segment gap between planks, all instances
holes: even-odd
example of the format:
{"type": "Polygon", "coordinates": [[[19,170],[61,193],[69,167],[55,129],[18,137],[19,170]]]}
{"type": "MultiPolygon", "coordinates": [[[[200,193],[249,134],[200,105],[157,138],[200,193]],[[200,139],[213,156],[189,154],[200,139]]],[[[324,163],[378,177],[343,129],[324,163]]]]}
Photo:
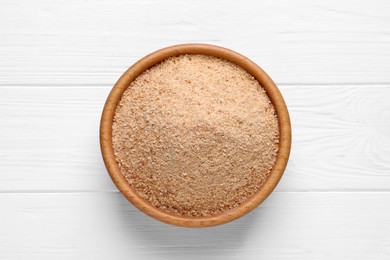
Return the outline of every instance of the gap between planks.
{"type": "MultiPolygon", "coordinates": [[[[6,191],[0,191],[0,195],[3,194],[120,194],[119,190],[10,190],[6,191]]],[[[327,194],[334,193],[386,193],[390,193],[390,190],[337,190],[309,191],[311,190],[305,191],[280,191],[276,190],[271,193],[304,193],[302,194],[315,193],[327,194]]]]}
{"type": "MultiPolygon", "coordinates": [[[[68,89],[75,88],[79,89],[82,88],[91,89],[95,88],[100,89],[105,89],[109,88],[110,89],[115,85],[116,81],[113,81],[112,84],[92,83],[82,83],[78,84],[74,83],[67,84],[55,83],[57,84],[52,83],[48,83],[36,84],[37,83],[30,84],[4,83],[0,83],[0,89],[13,88],[26,88],[30,89],[35,88],[39,88],[46,89],[44,88],[57,89],[62,89],[60,88],[68,89]]],[[[275,82],[276,85],[280,87],[309,87],[307,86],[314,87],[351,87],[355,88],[364,87],[372,87],[376,86],[380,87],[382,86],[390,88],[390,82],[347,82],[325,83],[305,83],[289,82],[291,83],[283,82],[275,82]]],[[[119,74],[118,80],[120,76],[119,74]]]]}

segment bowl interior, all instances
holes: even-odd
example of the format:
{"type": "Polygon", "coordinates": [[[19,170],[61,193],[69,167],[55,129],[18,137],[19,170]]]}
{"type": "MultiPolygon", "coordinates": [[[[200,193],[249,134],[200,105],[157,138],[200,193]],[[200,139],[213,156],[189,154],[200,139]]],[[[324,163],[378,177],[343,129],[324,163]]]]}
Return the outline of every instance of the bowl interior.
{"type": "Polygon", "coordinates": [[[288,111],[284,100],[277,87],[270,77],[258,66],[247,58],[231,50],[218,46],[203,44],[183,44],[169,47],[159,50],[148,55],[137,62],[124,73],[117,82],[109,94],[102,113],[100,129],[100,142],[103,159],[107,169],[113,181],[121,192],[132,204],[145,213],[154,218],[169,224],[188,227],[205,227],[223,224],[238,218],[246,214],[252,210],[268,197],[279,181],[286,167],[290,151],[291,143],[291,129],[288,111]],[[258,192],[238,207],[224,213],[207,217],[185,217],[169,213],[152,206],[149,202],[141,198],[131,187],[123,176],[115,159],[112,144],[112,126],[113,120],[117,106],[124,92],[133,80],[143,72],[158,63],[172,56],[177,56],[184,54],[201,54],[213,56],[225,59],[240,66],[254,77],[261,85],[265,90],[271,101],[275,109],[278,118],[279,128],[279,148],[275,164],[269,176],[258,192]]]}

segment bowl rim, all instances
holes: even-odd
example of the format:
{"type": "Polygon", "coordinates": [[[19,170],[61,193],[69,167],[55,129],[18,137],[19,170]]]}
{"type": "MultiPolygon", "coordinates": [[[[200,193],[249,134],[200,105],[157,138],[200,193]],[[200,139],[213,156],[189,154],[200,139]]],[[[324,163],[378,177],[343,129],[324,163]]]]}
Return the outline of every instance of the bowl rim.
{"type": "Polygon", "coordinates": [[[110,93],[103,108],[100,125],[100,141],[101,151],[106,168],[112,180],[124,197],[142,212],[160,221],[177,226],[190,227],[209,227],[227,223],[245,215],[255,208],[266,199],[276,186],[281,178],[287,165],[291,146],[291,125],[288,110],[284,100],[278,88],[271,78],[254,62],[242,55],[229,49],[223,47],[207,44],[180,44],[167,47],[156,51],[142,58],[125,71],[115,84],[110,93]],[[239,206],[221,214],[205,217],[188,217],[176,215],[157,208],[139,196],[136,191],[132,189],[122,174],[116,161],[113,150],[112,141],[112,125],[117,106],[124,92],[133,80],[143,72],[158,63],[170,57],[185,54],[200,54],[218,57],[229,61],[241,67],[257,79],[265,90],[275,109],[278,118],[279,130],[279,148],[275,164],[269,176],[266,181],[256,193],[239,206]]]}

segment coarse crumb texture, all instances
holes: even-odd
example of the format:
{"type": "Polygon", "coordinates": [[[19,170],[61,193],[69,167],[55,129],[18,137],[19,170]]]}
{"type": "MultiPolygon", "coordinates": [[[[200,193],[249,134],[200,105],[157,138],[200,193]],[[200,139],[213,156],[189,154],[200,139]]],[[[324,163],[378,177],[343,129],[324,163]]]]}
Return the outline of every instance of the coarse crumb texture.
{"type": "Polygon", "coordinates": [[[129,183],[140,196],[162,210],[178,215],[196,217],[210,216],[226,212],[238,206],[256,193],[267,178],[274,165],[278,149],[279,132],[278,123],[274,108],[264,90],[252,76],[240,67],[228,61],[211,56],[190,54],[172,57],[154,66],[137,77],[124,93],[117,107],[113,124],[113,147],[115,156],[121,171],[129,183]]]}

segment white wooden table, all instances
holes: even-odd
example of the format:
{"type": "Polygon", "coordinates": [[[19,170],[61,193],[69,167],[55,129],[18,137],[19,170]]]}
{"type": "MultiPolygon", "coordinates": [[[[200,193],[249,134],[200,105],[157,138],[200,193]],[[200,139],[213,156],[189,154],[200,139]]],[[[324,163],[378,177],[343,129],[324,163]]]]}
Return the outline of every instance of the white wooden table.
{"type": "Polygon", "coordinates": [[[6,1],[0,0],[0,259],[257,259],[390,259],[390,0],[336,1],[210,1],[151,0],[143,1],[6,1]],[[209,43],[227,47],[246,55],[265,69],[280,87],[290,110],[293,130],[293,145],[290,162],[281,182],[273,194],[256,210],[242,219],[219,227],[204,229],[184,229],[160,223],[140,213],[120,195],[107,174],[101,158],[98,139],[99,120],[105,100],[112,86],[126,68],[143,56],[157,49],[174,44],[191,42],[209,43]]]}

